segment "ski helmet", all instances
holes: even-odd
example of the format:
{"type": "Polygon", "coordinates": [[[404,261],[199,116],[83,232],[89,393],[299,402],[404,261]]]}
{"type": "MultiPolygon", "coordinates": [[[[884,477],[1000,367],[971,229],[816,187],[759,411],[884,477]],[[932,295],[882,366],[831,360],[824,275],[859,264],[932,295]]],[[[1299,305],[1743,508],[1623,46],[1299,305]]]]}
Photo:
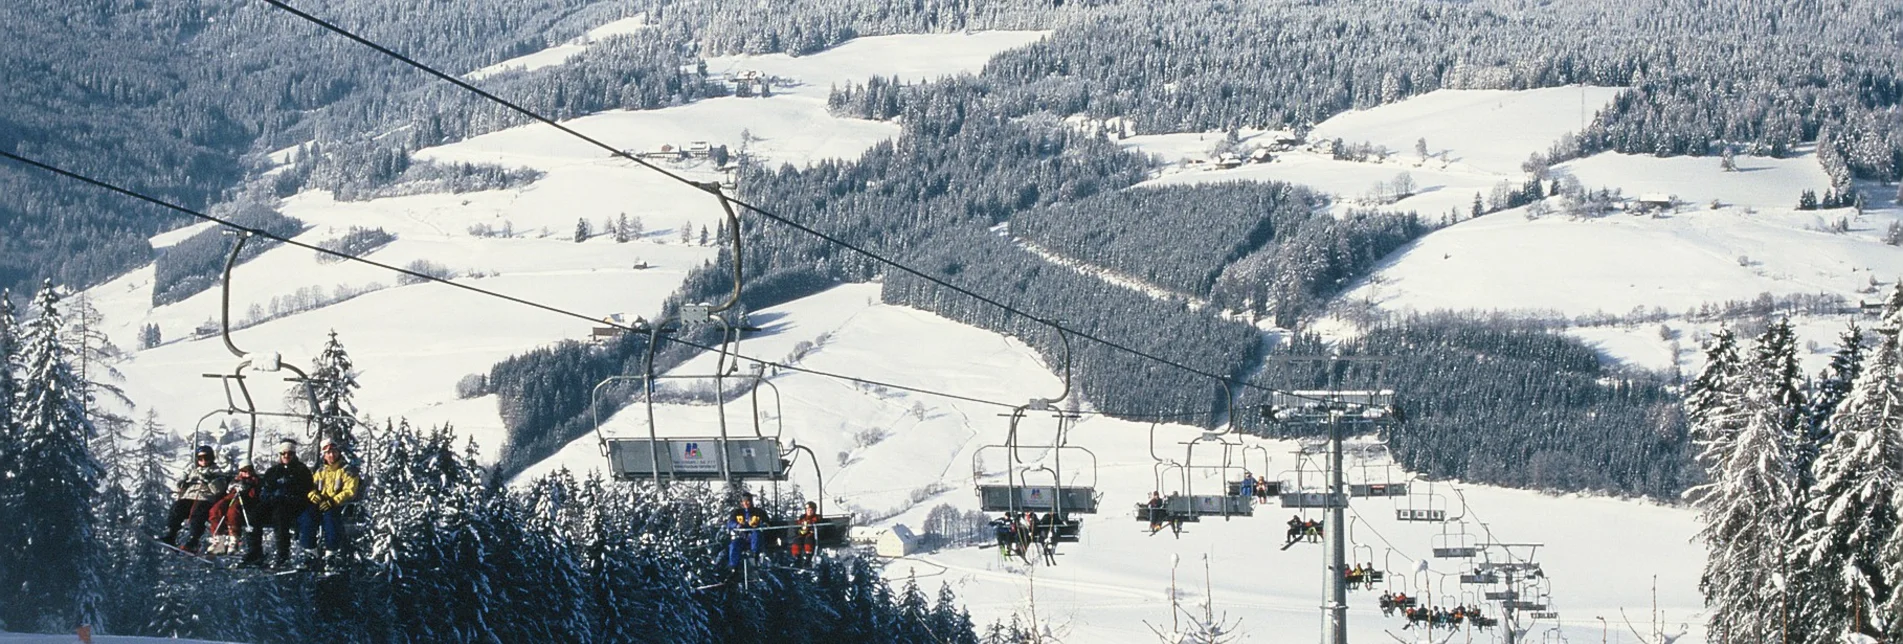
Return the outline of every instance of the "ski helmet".
{"type": "Polygon", "coordinates": [[[195,457],[215,457],[215,451],[210,445],[200,445],[195,449],[194,454],[195,457]]]}

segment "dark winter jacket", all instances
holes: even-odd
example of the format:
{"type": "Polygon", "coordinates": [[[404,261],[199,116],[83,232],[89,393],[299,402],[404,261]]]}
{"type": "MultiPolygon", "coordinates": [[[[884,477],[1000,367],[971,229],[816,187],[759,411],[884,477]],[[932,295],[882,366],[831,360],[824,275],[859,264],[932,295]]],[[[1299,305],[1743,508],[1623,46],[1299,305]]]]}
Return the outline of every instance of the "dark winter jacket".
{"type": "Polygon", "coordinates": [[[308,497],[314,489],[312,471],[300,461],[294,459],[289,463],[277,463],[266,471],[263,477],[262,498],[267,503],[286,503],[299,507],[309,503],[308,497]]]}
{"type": "Polygon", "coordinates": [[[180,499],[211,502],[219,499],[225,491],[226,483],[230,480],[231,474],[213,465],[194,465],[187,467],[183,476],[179,479],[177,487],[180,499]]]}

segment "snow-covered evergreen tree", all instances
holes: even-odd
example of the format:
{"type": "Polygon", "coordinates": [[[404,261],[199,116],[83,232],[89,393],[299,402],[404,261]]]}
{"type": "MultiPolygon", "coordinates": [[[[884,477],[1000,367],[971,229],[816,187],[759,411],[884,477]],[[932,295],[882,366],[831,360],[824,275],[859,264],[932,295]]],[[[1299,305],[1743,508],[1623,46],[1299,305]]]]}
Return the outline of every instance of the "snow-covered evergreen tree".
{"type": "Polygon", "coordinates": [[[1880,329],[1881,340],[1850,394],[1830,421],[1834,437],[1816,461],[1815,482],[1807,506],[1797,562],[1824,584],[1799,612],[1810,624],[1810,643],[1832,644],[1851,632],[1880,635],[1881,610],[1898,582],[1882,551],[1898,529],[1897,494],[1903,490],[1903,383],[1900,379],[1898,341],[1894,329],[1880,329]]]}
{"type": "Polygon", "coordinates": [[[354,403],[354,391],[360,387],[353,361],[339,340],[336,332],[332,330],[323,349],[313,362],[311,373],[312,387],[318,407],[314,412],[322,437],[334,439],[344,444],[347,454],[354,463],[356,454],[353,431],[358,410],[354,403]]]}
{"type": "Polygon", "coordinates": [[[1786,406],[1775,368],[1786,360],[1788,326],[1774,325],[1759,340],[1743,378],[1729,374],[1736,362],[1721,334],[1706,351],[1710,361],[1693,386],[1687,405],[1707,482],[1685,493],[1699,511],[1704,526],[1698,536],[1708,545],[1708,559],[1701,583],[1710,611],[1708,622],[1708,638],[1722,642],[1757,641],[1771,633],[1786,633],[1784,618],[1792,608],[1786,597],[1787,559],[1801,493],[1795,440],[1791,430],[1794,411],[1786,406]],[[1762,368],[1769,373],[1751,373],[1762,368]]]}
{"type": "MultiPolygon", "coordinates": [[[[17,476],[17,459],[23,452],[14,412],[19,391],[17,376],[19,361],[18,327],[8,291],[0,290],[0,516],[17,516],[26,510],[15,483],[17,476]]],[[[17,526],[13,521],[0,522],[0,607],[17,601],[18,576],[23,570],[17,526]]],[[[0,611],[0,625],[5,625],[6,615],[0,611]]]]}
{"type": "Polygon", "coordinates": [[[1863,329],[1852,323],[1840,336],[1840,347],[1823,372],[1818,375],[1811,389],[1807,422],[1807,430],[1818,445],[1828,444],[1830,435],[1829,420],[1835,413],[1838,407],[1848,396],[1861,371],[1864,354],[1863,344],[1866,338],[1863,329]]]}
{"type": "Polygon", "coordinates": [[[1736,429],[1730,422],[1736,416],[1735,412],[1742,389],[1739,375],[1741,367],[1737,350],[1735,334],[1729,328],[1722,328],[1706,343],[1704,367],[1688,386],[1685,396],[1686,416],[1690,424],[1690,431],[1696,439],[1709,440],[1736,429]]]}
{"type": "Polygon", "coordinates": [[[103,472],[87,448],[87,439],[94,432],[83,410],[83,385],[69,362],[71,351],[60,342],[63,323],[56,289],[48,282],[36,297],[32,309],[34,317],[23,325],[21,360],[23,369],[16,415],[19,452],[10,486],[27,509],[7,519],[18,524],[16,559],[2,563],[0,567],[20,571],[16,596],[8,597],[0,609],[9,628],[51,632],[66,632],[80,624],[98,624],[100,597],[98,569],[101,561],[91,522],[96,483],[103,472]]]}

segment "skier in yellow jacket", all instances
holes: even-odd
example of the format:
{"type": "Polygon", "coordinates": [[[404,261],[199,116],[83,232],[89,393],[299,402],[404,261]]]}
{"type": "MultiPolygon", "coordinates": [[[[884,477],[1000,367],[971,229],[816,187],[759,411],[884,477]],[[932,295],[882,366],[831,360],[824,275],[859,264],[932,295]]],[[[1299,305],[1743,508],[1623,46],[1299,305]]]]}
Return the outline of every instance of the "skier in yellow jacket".
{"type": "Polygon", "coordinates": [[[307,495],[311,505],[301,518],[299,533],[302,547],[310,556],[307,566],[314,569],[322,567],[322,556],[316,552],[316,532],[320,527],[323,533],[324,553],[333,556],[344,547],[346,540],[343,530],[345,505],[356,499],[361,481],[345,462],[341,446],[329,439],[323,442],[321,449],[323,464],[313,475],[313,490],[307,495]]]}

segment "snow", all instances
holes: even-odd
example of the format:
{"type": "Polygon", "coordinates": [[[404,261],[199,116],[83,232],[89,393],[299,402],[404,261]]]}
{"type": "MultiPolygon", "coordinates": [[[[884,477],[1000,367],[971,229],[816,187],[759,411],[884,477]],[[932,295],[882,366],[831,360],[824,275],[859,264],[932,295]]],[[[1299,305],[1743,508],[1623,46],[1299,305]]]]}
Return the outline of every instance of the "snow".
{"type": "Polygon", "coordinates": [[[1553,170],[1555,176],[1573,175],[1589,188],[1619,187],[1630,197],[1652,192],[1674,195],[1682,202],[1702,207],[1715,199],[1723,204],[1773,209],[1787,209],[1795,206],[1802,190],[1811,190],[1821,195],[1832,183],[1812,153],[1806,152],[1782,159],[1744,155],[1734,156],[1737,172],[1724,172],[1717,157],[1659,157],[1613,153],[1605,153],[1556,165],[1553,170]]]}
{"type": "Polygon", "coordinates": [[[1339,138],[1348,143],[1368,142],[1412,158],[1418,141],[1425,139],[1430,156],[1444,156],[1456,167],[1497,175],[1519,175],[1521,165],[1532,153],[1545,153],[1564,133],[1580,131],[1600,109],[1609,104],[1624,88],[1574,86],[1528,90],[1439,90],[1388,105],[1340,114],[1317,125],[1307,137],[1312,142],[1339,138]]]}
{"type": "Polygon", "coordinates": [[[1361,285],[1346,292],[1344,298],[1371,301],[1390,309],[1550,310],[1572,315],[1656,307],[1679,313],[1704,303],[1752,299],[1761,293],[1784,294],[1828,292],[1842,294],[1854,301],[1871,277],[1903,274],[1903,253],[1866,233],[1837,234],[1808,230],[1800,223],[1808,216],[1791,213],[1752,213],[1737,209],[1693,210],[1661,217],[1617,215],[1581,220],[1552,216],[1530,220],[1518,209],[1461,222],[1422,238],[1390,258],[1361,285]]]}
{"type": "Polygon", "coordinates": [[[793,81],[784,85],[776,81],[771,92],[825,100],[833,86],[864,82],[873,75],[913,82],[935,80],[944,76],[977,71],[998,53],[1038,41],[1048,35],[1049,31],[986,31],[969,33],[876,36],[857,38],[825,51],[798,57],[782,54],[726,56],[705,59],[709,72],[734,75],[748,70],[793,81]]]}
{"type": "Polygon", "coordinates": [[[212,222],[199,222],[157,234],[150,238],[149,242],[154,249],[163,249],[172,246],[205,230],[208,230],[218,225],[212,222]]]}
{"type": "Polygon", "coordinates": [[[563,64],[584,52],[596,41],[613,36],[635,34],[647,27],[645,13],[611,22],[591,30],[581,37],[543,50],[504,61],[473,71],[465,75],[466,80],[477,81],[508,71],[530,71],[563,64]]]}

